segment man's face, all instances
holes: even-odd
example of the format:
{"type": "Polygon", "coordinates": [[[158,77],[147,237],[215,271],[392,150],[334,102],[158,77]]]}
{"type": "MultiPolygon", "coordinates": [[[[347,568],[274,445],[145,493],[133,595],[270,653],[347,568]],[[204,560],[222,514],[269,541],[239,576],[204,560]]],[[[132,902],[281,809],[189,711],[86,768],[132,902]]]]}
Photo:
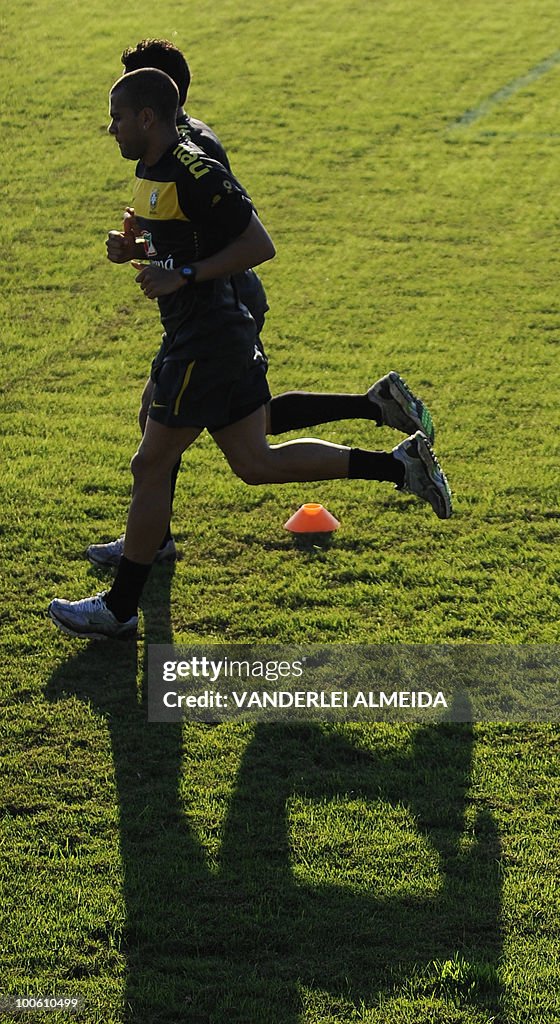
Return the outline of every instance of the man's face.
{"type": "Polygon", "coordinates": [[[126,159],[137,160],[142,158],[147,147],[147,134],[144,124],[144,112],[135,113],[132,108],[128,105],[125,90],[118,89],[110,94],[110,116],[111,120],[108,129],[109,134],[115,138],[119,146],[122,156],[126,159]]]}

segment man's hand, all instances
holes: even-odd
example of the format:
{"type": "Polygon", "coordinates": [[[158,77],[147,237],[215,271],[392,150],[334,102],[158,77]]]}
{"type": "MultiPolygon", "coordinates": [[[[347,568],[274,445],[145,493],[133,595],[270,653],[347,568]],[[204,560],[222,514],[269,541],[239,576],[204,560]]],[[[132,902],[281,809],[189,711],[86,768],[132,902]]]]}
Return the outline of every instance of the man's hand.
{"type": "Polygon", "coordinates": [[[134,238],[135,240],[139,238],[140,234],[140,229],[137,222],[134,208],[130,207],[126,207],[123,217],[123,231],[125,236],[134,238]]]}
{"type": "Polygon", "coordinates": [[[135,280],[141,287],[145,295],[152,300],[172,293],[184,286],[184,280],[178,270],[171,270],[155,265],[144,265],[133,260],[131,266],[140,271],[135,280]]]}
{"type": "Polygon", "coordinates": [[[119,264],[128,262],[139,255],[139,250],[135,238],[133,234],[116,231],[110,231],[106,241],[107,257],[111,262],[119,264]]]}
{"type": "Polygon", "coordinates": [[[130,261],[135,258],[140,258],[143,254],[143,245],[138,240],[140,232],[133,207],[126,207],[123,217],[123,231],[110,231],[106,243],[108,259],[112,262],[121,264],[130,261]]]}

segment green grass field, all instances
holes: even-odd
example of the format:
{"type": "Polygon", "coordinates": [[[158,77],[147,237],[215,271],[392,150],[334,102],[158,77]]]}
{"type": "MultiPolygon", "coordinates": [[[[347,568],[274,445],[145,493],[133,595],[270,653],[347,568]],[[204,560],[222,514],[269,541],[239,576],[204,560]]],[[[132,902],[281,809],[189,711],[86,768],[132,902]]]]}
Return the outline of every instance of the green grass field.
{"type": "MultiPolygon", "coordinates": [[[[558,501],[560,56],[555,2],[416,0],[304,0],[296,5],[202,1],[187,9],[162,0],[151,15],[135,4],[6,2],[2,11],[3,260],[0,267],[2,318],[2,636],[0,908],[0,994],[81,996],[86,1024],[551,1024],[560,1021],[558,725],[157,725],[148,723],[144,698],[148,643],[558,643],[560,505],[558,501]],[[140,296],[129,268],[109,265],[103,242],[129,200],[133,170],[106,135],[108,89],[119,73],[121,50],[146,35],[171,37],[189,56],[193,74],[189,111],[216,127],[277,246],[278,256],[262,270],[271,306],[265,333],[273,394],[294,388],[358,392],[393,367],[427,400],[436,424],[436,449],[454,490],[456,514],[448,524],[386,485],[358,481],[249,488],[232,476],[210,437],[202,437],[186,458],[177,489],[175,532],[184,555],[173,570],[155,570],[144,597],[139,645],[88,645],[55,632],[45,614],[52,596],[83,597],[109,584],[83,557],[88,542],[116,537],[125,523],[139,397],[159,336],[157,309],[140,296]],[[296,547],[281,525],[303,501],[321,501],[343,524],[329,546],[296,547]]],[[[398,435],[362,421],[320,427],[317,436],[355,446],[392,448],[398,435]]],[[[62,1013],[34,1012],[24,1021],[68,1021],[62,1013]]]]}

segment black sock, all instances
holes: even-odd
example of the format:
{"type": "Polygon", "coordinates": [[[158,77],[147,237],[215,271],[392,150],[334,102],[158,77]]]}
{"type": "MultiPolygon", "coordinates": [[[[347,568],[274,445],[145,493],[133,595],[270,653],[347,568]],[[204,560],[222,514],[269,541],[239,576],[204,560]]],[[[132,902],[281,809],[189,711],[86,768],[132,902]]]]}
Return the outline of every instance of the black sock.
{"type": "Polygon", "coordinates": [[[329,422],[352,419],[364,419],[375,420],[378,426],[382,423],[381,411],[378,405],[370,400],[367,395],[327,394],[292,391],[274,397],[270,404],[270,434],[276,434],[329,422]]]}
{"type": "Polygon", "coordinates": [[[390,453],[371,451],[355,448],[350,451],[348,474],[348,479],[364,479],[393,482],[400,487],[404,484],[405,473],[403,464],[390,453]]]}
{"type": "Polygon", "coordinates": [[[125,622],[137,613],[139,599],[152,566],[131,561],[122,555],[113,585],[105,597],[105,603],[120,622],[125,622]]]}
{"type": "MultiPolygon", "coordinates": [[[[172,512],[175,492],[177,479],[181,464],[181,457],[179,459],[172,469],[171,477],[170,496],[170,516],[172,512]]],[[[171,525],[171,521],[170,521],[163,539],[159,545],[160,551],[172,538],[171,525]]]]}

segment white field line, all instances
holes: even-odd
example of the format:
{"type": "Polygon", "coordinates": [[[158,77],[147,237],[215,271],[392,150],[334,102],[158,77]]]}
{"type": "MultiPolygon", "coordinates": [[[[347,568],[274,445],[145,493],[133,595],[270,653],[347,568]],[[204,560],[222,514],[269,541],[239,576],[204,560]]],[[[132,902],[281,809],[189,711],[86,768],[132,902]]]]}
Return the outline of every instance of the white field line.
{"type": "Polygon", "coordinates": [[[482,101],[477,107],[467,110],[452,123],[451,128],[459,128],[468,126],[484,117],[492,108],[506,101],[516,93],[540,78],[560,63],[560,50],[558,50],[524,74],[511,81],[482,101]]]}

